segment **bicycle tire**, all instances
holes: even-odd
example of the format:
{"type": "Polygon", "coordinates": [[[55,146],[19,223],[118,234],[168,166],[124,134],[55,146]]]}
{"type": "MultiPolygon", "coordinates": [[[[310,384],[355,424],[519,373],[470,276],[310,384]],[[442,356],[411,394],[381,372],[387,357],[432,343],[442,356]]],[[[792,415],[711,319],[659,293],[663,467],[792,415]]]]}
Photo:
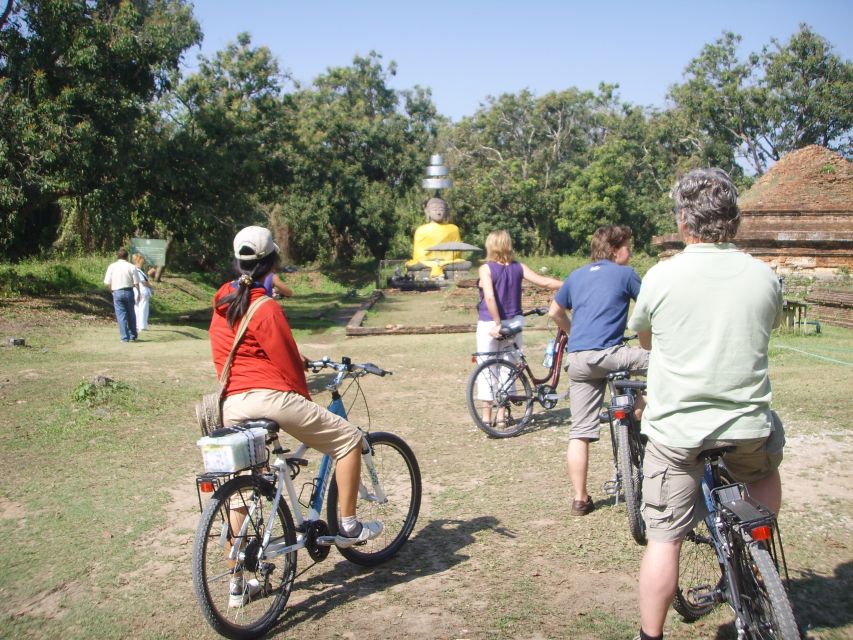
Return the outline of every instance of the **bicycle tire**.
{"type": "MultiPolygon", "coordinates": [[[[231,606],[229,589],[232,572],[226,554],[233,528],[229,523],[234,505],[242,505],[252,516],[246,534],[245,549],[258,544],[264,535],[271,511],[275,490],[272,484],[255,476],[246,475],[233,478],[216,491],[204,509],[198,525],[193,547],[192,574],[194,589],[204,618],[217,633],[233,640],[245,640],[260,637],[272,628],[286,605],[295,579],[297,555],[295,551],[277,557],[268,562],[258,562],[258,567],[246,567],[244,561],[238,560],[236,566],[242,569],[244,579],[256,578],[263,587],[261,593],[241,605],[231,606]]],[[[277,517],[271,520],[275,528],[270,541],[295,545],[296,537],[290,512],[283,500],[278,504],[277,517]]]]}
{"type": "MultiPolygon", "coordinates": [[[[384,528],[379,536],[360,545],[338,550],[346,559],[363,566],[374,566],[386,561],[397,553],[410,536],[418,517],[422,492],[422,484],[418,462],[413,452],[403,439],[393,434],[384,432],[367,433],[367,438],[372,450],[374,466],[387,501],[381,504],[370,497],[376,495],[366,465],[362,465],[357,514],[362,521],[377,520],[383,523],[384,528]]],[[[329,488],[327,500],[327,517],[330,530],[334,536],[338,531],[338,493],[336,479],[333,475],[329,488]]]]}
{"type": "Polygon", "coordinates": [[[647,543],[645,527],[641,512],[642,466],[638,441],[632,442],[636,435],[632,433],[628,424],[620,420],[616,426],[617,452],[617,467],[621,480],[625,501],[630,533],[632,537],[639,545],[643,546],[647,543]]]}
{"type": "Polygon", "coordinates": [[[797,640],[801,637],[787,593],[779,575],[776,565],[763,543],[750,541],[738,554],[741,568],[741,601],[748,618],[748,632],[750,637],[756,640],[772,639],[777,640],[797,640]]]}
{"type": "Polygon", "coordinates": [[[718,599],[710,595],[718,593],[723,579],[722,572],[707,524],[703,519],[684,539],[680,552],[678,585],[672,606],[685,622],[694,622],[712,611],[718,605],[718,599]]]}
{"type": "Polygon", "coordinates": [[[530,382],[524,371],[516,368],[515,364],[501,358],[494,358],[481,363],[470,375],[466,388],[466,396],[469,413],[476,426],[490,436],[496,438],[505,438],[514,436],[521,432],[531,420],[534,406],[534,396],[530,382]],[[492,395],[491,406],[491,418],[487,421],[482,418],[481,411],[483,400],[477,399],[477,389],[482,375],[482,383],[488,386],[492,395]],[[521,385],[522,393],[517,390],[516,384],[521,385]]]}

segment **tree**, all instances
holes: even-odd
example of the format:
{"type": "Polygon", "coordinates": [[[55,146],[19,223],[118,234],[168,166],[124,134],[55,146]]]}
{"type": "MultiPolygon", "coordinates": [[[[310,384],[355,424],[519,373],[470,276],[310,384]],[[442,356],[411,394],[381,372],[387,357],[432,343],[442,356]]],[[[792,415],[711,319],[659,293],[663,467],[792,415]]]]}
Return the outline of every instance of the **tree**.
{"type": "Polygon", "coordinates": [[[525,253],[568,250],[569,242],[555,227],[563,187],[577,169],[588,161],[590,151],[606,137],[612,115],[618,108],[614,97],[616,86],[600,85],[598,93],[580,91],[574,88],[537,98],[528,91],[491,98],[473,117],[463,119],[452,133],[450,159],[453,163],[455,186],[450,197],[464,236],[482,240],[491,231],[499,228],[509,231],[516,249],[525,253]]]}
{"type": "Polygon", "coordinates": [[[775,133],[774,148],[777,152],[772,158],[777,159],[784,152],[816,144],[837,150],[847,157],[853,157],[853,64],[834,55],[830,44],[803,23],[799,31],[784,45],[775,39],[763,50],[762,63],[765,74],[764,83],[769,93],[767,110],[770,129],[775,133]]]}
{"type": "Polygon", "coordinates": [[[757,174],[762,174],[770,163],[779,159],[783,154],[810,144],[822,144],[850,156],[853,125],[853,65],[837,57],[829,44],[806,25],[801,25],[800,30],[785,46],[775,40],[759,54],[751,53],[744,62],[736,54],[741,37],[729,32],[712,44],[705,46],[700,55],[689,63],[685,72],[687,81],[671,88],[669,95],[676,108],[685,112],[686,121],[691,122],[697,139],[708,139],[714,146],[732,149],[757,174]]]}
{"type": "Polygon", "coordinates": [[[0,133],[0,246],[5,256],[12,258],[38,250],[33,231],[62,198],[75,204],[77,211],[91,217],[87,242],[96,247],[110,245],[129,231],[131,224],[124,187],[128,162],[135,140],[135,131],[149,101],[168,88],[169,72],[177,69],[182,52],[201,38],[190,8],[183,0],[138,0],[130,3],[99,0],[89,2],[22,0],[15,4],[0,34],[0,116],[4,123],[0,133]]]}
{"type": "Polygon", "coordinates": [[[292,162],[294,182],[280,201],[281,218],[290,230],[290,248],[295,258],[305,260],[321,259],[348,262],[360,254],[383,259],[399,233],[412,233],[402,227],[397,206],[418,183],[435,134],[435,110],[428,91],[417,87],[411,91],[398,93],[389,87],[389,80],[397,71],[393,61],[385,70],[379,54],[372,52],[366,57],[355,56],[351,67],[332,68],[315,80],[313,86],[294,95],[297,112],[292,162]]]}
{"type": "Polygon", "coordinates": [[[253,47],[249,35],[244,33],[210,59],[201,56],[198,71],[185,79],[150,112],[145,128],[145,143],[140,154],[140,171],[134,206],[134,223],[140,231],[164,236],[170,240],[187,241],[191,262],[208,267],[226,257],[222,250],[239,227],[249,224],[269,224],[268,211],[281,191],[290,184],[289,149],[292,139],[293,101],[283,93],[283,77],[269,49],[265,47],[253,47]]]}

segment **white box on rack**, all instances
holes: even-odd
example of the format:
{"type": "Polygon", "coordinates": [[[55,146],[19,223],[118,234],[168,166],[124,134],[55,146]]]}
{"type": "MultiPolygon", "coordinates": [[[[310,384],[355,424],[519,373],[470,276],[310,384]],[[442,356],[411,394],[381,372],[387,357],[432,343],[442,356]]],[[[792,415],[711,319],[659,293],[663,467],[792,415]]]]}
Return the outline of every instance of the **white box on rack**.
{"type": "Polygon", "coordinates": [[[218,437],[204,436],[196,442],[201,451],[206,472],[235,472],[261,463],[267,460],[265,442],[267,431],[263,428],[253,428],[248,430],[236,432],[218,437]]]}

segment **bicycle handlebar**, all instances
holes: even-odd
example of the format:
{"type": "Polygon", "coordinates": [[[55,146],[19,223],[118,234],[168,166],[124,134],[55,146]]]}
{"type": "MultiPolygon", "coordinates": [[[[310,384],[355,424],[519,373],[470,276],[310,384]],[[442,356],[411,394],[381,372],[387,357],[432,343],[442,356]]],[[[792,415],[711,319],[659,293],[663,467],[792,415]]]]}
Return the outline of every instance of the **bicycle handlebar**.
{"type": "Polygon", "coordinates": [[[325,368],[331,368],[338,372],[362,372],[380,376],[391,375],[393,371],[385,370],[372,363],[366,363],[360,364],[352,363],[349,357],[343,355],[340,362],[332,361],[328,356],[324,356],[321,360],[307,360],[305,364],[306,369],[316,373],[325,368]]]}
{"type": "Polygon", "coordinates": [[[647,386],[646,381],[634,380],[620,380],[618,379],[613,381],[614,385],[617,389],[628,389],[645,390],[647,386]]]}

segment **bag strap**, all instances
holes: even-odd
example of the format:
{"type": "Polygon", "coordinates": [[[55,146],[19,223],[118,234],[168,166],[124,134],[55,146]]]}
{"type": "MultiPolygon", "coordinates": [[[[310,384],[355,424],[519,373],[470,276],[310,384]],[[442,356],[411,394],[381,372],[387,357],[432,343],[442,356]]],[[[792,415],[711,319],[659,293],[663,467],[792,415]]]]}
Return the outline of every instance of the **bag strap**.
{"type": "Polygon", "coordinates": [[[237,331],[231,351],[223,368],[220,378],[220,388],[224,389],[228,379],[231,365],[236,354],[237,348],[245,333],[248,327],[249,321],[259,307],[265,302],[272,299],[265,294],[251,304],[246,313],[243,317],[237,331]]]}

